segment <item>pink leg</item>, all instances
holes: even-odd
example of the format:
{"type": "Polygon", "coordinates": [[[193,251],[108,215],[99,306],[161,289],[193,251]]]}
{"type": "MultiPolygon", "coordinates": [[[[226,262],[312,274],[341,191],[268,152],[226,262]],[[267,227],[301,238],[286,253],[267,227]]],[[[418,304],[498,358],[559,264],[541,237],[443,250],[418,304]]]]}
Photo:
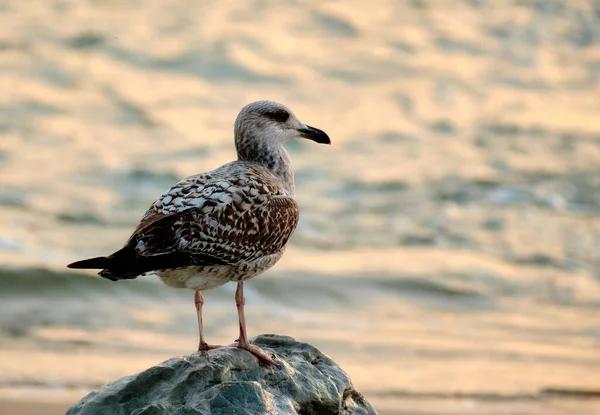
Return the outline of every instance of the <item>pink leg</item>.
{"type": "Polygon", "coordinates": [[[202,310],[204,302],[204,298],[200,291],[196,289],[195,294],[195,304],[197,311],[198,324],[199,334],[199,342],[198,351],[214,349],[222,346],[216,345],[210,345],[205,342],[203,333],[203,329],[202,310]]]}
{"type": "Polygon", "coordinates": [[[264,362],[278,366],[280,365],[275,362],[271,356],[257,346],[250,344],[247,337],[246,328],[245,316],[244,312],[245,300],[243,293],[243,281],[239,281],[237,287],[235,296],[238,312],[240,332],[237,347],[248,351],[264,362]]]}

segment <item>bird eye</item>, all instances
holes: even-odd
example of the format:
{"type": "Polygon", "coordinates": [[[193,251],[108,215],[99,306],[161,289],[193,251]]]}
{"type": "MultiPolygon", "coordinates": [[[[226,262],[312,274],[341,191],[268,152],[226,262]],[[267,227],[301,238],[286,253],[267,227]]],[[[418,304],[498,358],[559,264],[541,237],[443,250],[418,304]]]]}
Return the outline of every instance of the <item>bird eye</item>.
{"type": "Polygon", "coordinates": [[[287,122],[288,119],[290,115],[286,110],[281,109],[279,110],[270,111],[264,114],[264,116],[274,121],[283,123],[287,122]]]}

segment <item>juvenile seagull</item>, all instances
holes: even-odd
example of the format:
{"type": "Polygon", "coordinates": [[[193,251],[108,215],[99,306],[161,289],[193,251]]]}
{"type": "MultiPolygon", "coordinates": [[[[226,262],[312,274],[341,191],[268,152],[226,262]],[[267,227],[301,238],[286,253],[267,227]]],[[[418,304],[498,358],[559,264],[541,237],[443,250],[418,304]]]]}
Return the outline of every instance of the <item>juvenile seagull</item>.
{"type": "Polygon", "coordinates": [[[113,281],[136,278],[143,275],[156,274],[169,287],[195,289],[195,302],[198,320],[199,340],[198,350],[207,350],[218,347],[206,343],[203,336],[202,308],[204,301],[201,291],[217,287],[231,281],[238,282],[235,296],[238,313],[240,334],[237,341],[239,348],[244,349],[266,362],[276,364],[268,354],[248,341],[244,311],[245,301],[243,291],[244,281],[257,276],[273,266],[282,256],[299,219],[299,209],[294,197],[294,177],[289,156],[282,144],[293,138],[306,138],[321,144],[331,144],[327,133],[302,123],[286,106],[270,101],[258,101],[243,107],[235,122],[234,131],[238,160],[224,165],[210,172],[192,176],[176,184],[152,204],[123,248],[108,256],[84,260],[69,264],[68,268],[87,269],[102,269],[98,275],[113,281]]]}

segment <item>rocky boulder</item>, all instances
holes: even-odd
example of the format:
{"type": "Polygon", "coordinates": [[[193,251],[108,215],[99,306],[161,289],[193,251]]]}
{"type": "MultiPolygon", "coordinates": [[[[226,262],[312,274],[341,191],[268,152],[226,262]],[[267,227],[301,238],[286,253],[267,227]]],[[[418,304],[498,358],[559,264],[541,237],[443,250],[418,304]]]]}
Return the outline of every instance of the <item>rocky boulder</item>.
{"type": "Polygon", "coordinates": [[[298,342],[290,337],[271,335],[261,335],[253,339],[252,343],[274,354],[280,367],[260,365],[255,357],[246,351],[230,347],[173,358],[135,375],[119,379],[86,396],[68,411],[66,415],[127,414],[143,415],[166,414],[225,415],[276,414],[325,415],[332,414],[377,414],[373,408],[353,385],[347,374],[328,357],[309,344],[298,342]]]}

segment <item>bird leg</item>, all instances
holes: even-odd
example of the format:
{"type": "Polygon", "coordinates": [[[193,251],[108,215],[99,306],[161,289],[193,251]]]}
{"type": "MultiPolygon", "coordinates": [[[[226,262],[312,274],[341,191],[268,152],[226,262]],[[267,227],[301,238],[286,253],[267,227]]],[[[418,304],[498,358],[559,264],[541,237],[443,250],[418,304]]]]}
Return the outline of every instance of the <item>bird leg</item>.
{"type": "Polygon", "coordinates": [[[195,300],[195,304],[197,312],[198,323],[199,335],[199,342],[198,351],[214,349],[221,347],[222,346],[216,345],[210,345],[205,342],[203,333],[203,329],[202,310],[204,302],[204,298],[200,291],[196,289],[194,298],[195,300]]]}
{"type": "Polygon", "coordinates": [[[275,362],[271,356],[257,346],[250,344],[247,337],[246,328],[245,316],[244,312],[245,300],[243,292],[243,281],[239,281],[237,287],[235,296],[238,313],[240,333],[237,343],[238,343],[237,347],[248,351],[264,362],[278,366],[280,365],[275,362]]]}

